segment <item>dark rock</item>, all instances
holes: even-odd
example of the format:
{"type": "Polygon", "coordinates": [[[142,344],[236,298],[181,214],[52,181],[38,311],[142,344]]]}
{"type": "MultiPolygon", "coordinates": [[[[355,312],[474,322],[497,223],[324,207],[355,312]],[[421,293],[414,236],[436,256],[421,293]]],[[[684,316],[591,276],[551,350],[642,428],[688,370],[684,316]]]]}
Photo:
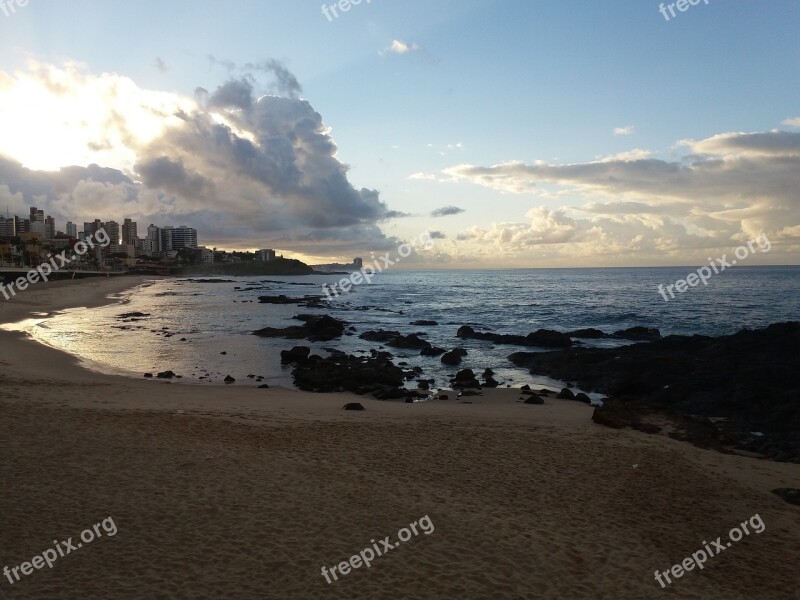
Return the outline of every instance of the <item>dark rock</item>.
{"type": "Polygon", "coordinates": [[[527,397],[526,398],[524,402],[526,404],[531,404],[542,405],[544,404],[544,400],[539,396],[535,394],[532,394],[527,397]]]}
{"type": "Polygon", "coordinates": [[[305,360],[309,357],[311,350],[309,347],[303,346],[296,346],[289,350],[281,351],[281,364],[291,364],[305,360]]]}
{"type": "Polygon", "coordinates": [[[225,377],[224,382],[227,384],[234,383],[236,380],[231,376],[229,375],[225,377]]]}
{"type": "Polygon", "coordinates": [[[490,368],[486,368],[483,373],[483,376],[484,378],[491,377],[496,373],[490,368]]]}
{"type": "Polygon", "coordinates": [[[457,381],[466,381],[470,380],[475,379],[475,375],[472,369],[462,369],[456,374],[455,379],[457,381]]]}
{"type": "Polygon", "coordinates": [[[170,370],[166,371],[157,373],[157,378],[162,379],[171,379],[176,376],[176,374],[170,370]]]}
{"type": "Polygon", "coordinates": [[[563,388],[556,397],[558,399],[564,399],[573,400],[575,399],[575,395],[571,390],[567,388],[563,388]]]}
{"type": "Polygon", "coordinates": [[[524,391],[525,390],[531,390],[531,389],[530,385],[526,384],[522,386],[521,387],[520,389],[524,391]]]}
{"type": "Polygon", "coordinates": [[[459,347],[455,347],[457,348],[454,348],[453,352],[457,353],[458,355],[464,357],[468,355],[468,353],[466,349],[459,347]]]}
{"type": "Polygon", "coordinates": [[[442,363],[448,365],[457,365],[461,363],[462,359],[462,355],[455,350],[442,354],[441,361],[442,363]]]}
{"type": "Polygon", "coordinates": [[[579,393],[577,394],[576,394],[574,399],[580,402],[586,403],[587,404],[591,404],[591,400],[589,396],[587,394],[583,393],[579,393]]]}
{"type": "Polygon", "coordinates": [[[438,322],[431,320],[418,320],[410,323],[410,325],[415,326],[437,326],[438,322]]]}
{"type": "Polygon", "coordinates": [[[391,340],[386,344],[392,347],[406,349],[426,349],[431,347],[431,344],[426,340],[419,338],[417,334],[411,334],[406,336],[400,335],[391,340]]]}
{"type": "Polygon", "coordinates": [[[637,341],[650,341],[660,339],[661,335],[659,330],[654,328],[648,328],[640,326],[614,332],[611,337],[622,339],[637,341]]]}
{"type": "Polygon", "coordinates": [[[383,399],[406,397],[410,393],[403,389],[405,374],[401,368],[393,364],[388,353],[373,351],[372,357],[357,357],[337,351],[326,358],[313,355],[295,365],[292,372],[295,385],[301,390],[325,393],[340,391],[349,391],[358,394],[372,394],[383,399]]]}
{"type": "Polygon", "coordinates": [[[151,373],[145,373],[144,376],[146,378],[153,378],[153,374],[151,373]]]}
{"type": "Polygon", "coordinates": [[[291,305],[291,304],[302,305],[308,307],[322,307],[322,296],[305,296],[301,298],[293,298],[282,295],[276,296],[258,296],[259,303],[268,304],[291,305]]]}
{"type": "Polygon", "coordinates": [[[149,313],[137,312],[132,312],[128,313],[124,313],[116,316],[117,319],[130,319],[137,318],[139,319],[151,316],[149,313]]]}
{"type": "Polygon", "coordinates": [[[500,385],[498,381],[496,381],[493,377],[489,376],[484,378],[484,381],[482,385],[483,387],[492,388],[496,388],[500,385]]]}
{"type": "Polygon", "coordinates": [[[587,328],[585,329],[581,329],[568,332],[565,334],[573,338],[590,339],[599,339],[609,337],[606,333],[597,329],[591,328],[587,328]]]}
{"type": "MultiPolygon", "coordinates": [[[[735,334],[713,338],[705,336],[669,336],[648,342],[613,348],[584,348],[542,353],[515,353],[508,357],[515,364],[528,367],[532,373],[576,382],[578,387],[603,393],[614,399],[621,399],[663,412],[673,419],[688,420],[690,416],[714,417],[716,432],[712,437],[726,448],[757,453],[776,460],[800,462],[800,412],[797,408],[800,386],[797,375],[800,370],[800,322],[778,323],[760,330],[743,330],[735,334]],[[761,436],[753,436],[749,432],[762,432],[761,436]]],[[[683,438],[699,445],[711,446],[706,432],[690,426],[683,438]]]]}
{"type": "Polygon", "coordinates": [[[365,410],[364,406],[360,403],[348,403],[343,406],[343,410],[350,411],[361,411],[365,410]]]}
{"type": "Polygon", "coordinates": [[[259,385],[257,389],[269,389],[269,385],[265,384],[261,384],[263,385],[259,385]]]}
{"type": "Polygon", "coordinates": [[[497,344],[511,344],[525,346],[531,346],[551,348],[564,348],[572,346],[572,342],[569,336],[563,333],[551,330],[544,329],[540,329],[525,336],[519,335],[512,335],[478,332],[468,325],[464,325],[459,328],[456,335],[460,338],[484,340],[493,342],[497,344]]]}
{"type": "Polygon", "coordinates": [[[452,381],[452,387],[455,389],[481,388],[481,384],[477,380],[474,373],[471,369],[464,369],[459,371],[452,381]]]}
{"type": "Polygon", "coordinates": [[[264,328],[252,333],[261,337],[278,337],[290,339],[307,339],[311,341],[327,341],[340,338],[343,334],[346,323],[328,315],[309,315],[305,314],[293,317],[305,323],[301,326],[292,326],[284,328],[264,328]]]}
{"type": "Polygon", "coordinates": [[[369,341],[386,343],[401,335],[399,331],[375,330],[370,330],[359,335],[359,338],[369,341]]]}
{"type": "Polygon", "coordinates": [[[421,356],[438,356],[445,353],[446,351],[445,349],[429,345],[428,347],[422,349],[420,353],[421,356]]]}
{"type": "Polygon", "coordinates": [[[800,506],[800,489],[792,488],[778,488],[771,491],[780,497],[787,502],[795,505],[800,506]]]}

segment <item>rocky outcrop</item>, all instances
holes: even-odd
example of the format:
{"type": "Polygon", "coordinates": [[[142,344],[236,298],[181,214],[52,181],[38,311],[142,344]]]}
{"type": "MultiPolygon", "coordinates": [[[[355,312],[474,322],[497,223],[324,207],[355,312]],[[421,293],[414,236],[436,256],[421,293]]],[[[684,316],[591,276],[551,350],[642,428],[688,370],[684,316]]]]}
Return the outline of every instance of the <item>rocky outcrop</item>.
{"type": "Polygon", "coordinates": [[[536,394],[530,394],[524,399],[524,404],[543,405],[545,401],[541,397],[536,394]]]}
{"type": "Polygon", "coordinates": [[[451,382],[453,389],[481,389],[481,385],[478,381],[472,369],[462,369],[457,373],[455,377],[451,382]]]}
{"type": "Polygon", "coordinates": [[[289,350],[281,351],[281,363],[285,365],[299,362],[308,358],[311,351],[309,347],[301,346],[296,346],[289,350]]]}
{"type": "Polygon", "coordinates": [[[661,338],[660,331],[657,329],[638,326],[627,329],[614,332],[610,337],[621,339],[637,341],[653,341],[661,338]]]}
{"type": "Polygon", "coordinates": [[[780,497],[787,502],[795,505],[800,506],[800,489],[792,488],[778,488],[771,491],[780,497]]]}
{"type": "Polygon", "coordinates": [[[273,328],[269,327],[253,332],[253,334],[262,337],[277,337],[291,339],[306,339],[310,341],[328,341],[342,337],[347,323],[326,315],[297,315],[295,319],[302,321],[305,325],[282,328],[273,328]]]}
{"type": "Polygon", "coordinates": [[[295,385],[301,390],[324,393],[347,391],[361,395],[372,394],[379,399],[396,399],[415,396],[417,392],[403,389],[404,381],[417,375],[414,371],[406,372],[392,363],[388,353],[374,351],[370,357],[357,357],[334,350],[329,357],[323,358],[317,355],[311,355],[307,358],[295,363],[292,373],[295,385]]]}
{"type": "Polygon", "coordinates": [[[455,366],[461,363],[463,354],[456,349],[445,353],[441,356],[441,362],[446,365],[455,366]]]}
{"type": "MultiPolygon", "coordinates": [[[[657,411],[673,419],[686,419],[695,424],[701,419],[702,428],[686,425],[686,438],[700,445],[712,445],[707,436],[710,427],[714,432],[712,438],[725,448],[759,453],[776,460],[800,462],[800,383],[796,374],[800,371],[800,322],[779,323],[760,330],[743,330],[732,335],[713,338],[705,336],[669,336],[647,343],[639,343],[616,348],[584,348],[536,353],[520,352],[508,356],[515,364],[528,367],[531,373],[574,382],[583,389],[605,393],[614,400],[618,400],[641,421],[641,410],[657,411]]],[[[608,403],[594,412],[604,424],[626,422],[622,412],[608,403]]]]}
{"type": "Polygon", "coordinates": [[[279,295],[277,296],[258,296],[259,303],[266,304],[289,305],[296,305],[308,308],[325,308],[322,297],[309,295],[299,298],[294,298],[283,295],[279,295]]]}
{"type": "Polygon", "coordinates": [[[489,341],[498,344],[509,344],[525,346],[532,346],[548,348],[564,348],[572,346],[571,338],[566,334],[552,330],[540,329],[525,336],[519,335],[498,334],[483,332],[476,332],[471,326],[463,325],[457,331],[457,337],[467,339],[475,339],[489,341]]]}

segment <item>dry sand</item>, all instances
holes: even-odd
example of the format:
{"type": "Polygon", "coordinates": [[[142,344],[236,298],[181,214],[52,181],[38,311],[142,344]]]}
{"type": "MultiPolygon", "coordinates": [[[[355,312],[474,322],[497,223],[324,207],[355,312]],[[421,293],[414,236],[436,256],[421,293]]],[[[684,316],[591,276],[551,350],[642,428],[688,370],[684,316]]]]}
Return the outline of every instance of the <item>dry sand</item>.
{"type": "MultiPolygon", "coordinates": [[[[593,425],[590,406],[549,398],[544,406],[522,405],[513,389],[476,397],[412,405],[374,401],[342,394],[315,395],[279,389],[229,388],[126,379],[84,371],[73,358],[9,332],[0,332],[0,566],[15,567],[70,537],[77,543],[82,530],[111,516],[119,532],[93,541],[11,585],[0,573],[0,598],[48,600],[99,599],[423,599],[657,599],[784,600],[799,599],[800,510],[770,493],[772,487],[800,487],[800,467],[707,451],[667,438],[593,425]],[[653,577],[696,551],[758,512],[766,525],[765,532],[748,536],[662,590],[653,577]],[[435,527],[328,585],[320,573],[357,553],[427,514],[435,527]],[[365,412],[344,412],[340,407],[350,400],[364,403],[365,412]]],[[[97,305],[136,281],[111,279],[38,285],[0,308],[5,323],[60,308],[97,305]]]]}

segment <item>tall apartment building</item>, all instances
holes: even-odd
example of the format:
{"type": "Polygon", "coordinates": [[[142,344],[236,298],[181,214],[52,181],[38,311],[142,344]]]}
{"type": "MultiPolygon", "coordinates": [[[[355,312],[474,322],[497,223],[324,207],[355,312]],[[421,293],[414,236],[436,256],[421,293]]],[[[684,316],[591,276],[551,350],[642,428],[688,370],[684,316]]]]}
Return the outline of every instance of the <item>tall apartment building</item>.
{"type": "Polygon", "coordinates": [[[275,250],[271,249],[260,249],[256,254],[257,260],[264,262],[268,262],[276,260],[276,254],[275,250]]]}
{"type": "Polygon", "coordinates": [[[122,226],[122,245],[135,245],[138,236],[137,231],[137,223],[126,217],[122,226]]]}
{"type": "Polygon", "coordinates": [[[163,251],[177,250],[181,248],[197,248],[197,233],[196,229],[183,226],[176,228],[169,226],[162,227],[162,233],[163,251]]]}
{"type": "Polygon", "coordinates": [[[69,221],[66,225],[66,233],[70,238],[74,239],[78,239],[78,234],[77,225],[69,221]]]}
{"type": "Polygon", "coordinates": [[[161,229],[155,225],[151,224],[147,229],[146,237],[138,241],[137,245],[140,253],[143,255],[156,257],[160,255],[163,249],[161,229]]]}
{"type": "Polygon", "coordinates": [[[105,249],[105,254],[109,255],[119,252],[120,234],[120,224],[114,221],[109,221],[102,224],[102,226],[110,240],[109,244],[105,249]]]}
{"type": "Polygon", "coordinates": [[[41,234],[42,238],[46,238],[46,228],[44,211],[40,210],[35,207],[30,207],[30,232],[41,234]]]}
{"type": "Polygon", "coordinates": [[[11,218],[0,218],[0,238],[11,238],[16,237],[17,233],[17,217],[11,218]]]}
{"type": "Polygon", "coordinates": [[[44,221],[45,223],[45,240],[51,240],[55,239],[56,233],[55,219],[51,216],[47,216],[44,221]]]}

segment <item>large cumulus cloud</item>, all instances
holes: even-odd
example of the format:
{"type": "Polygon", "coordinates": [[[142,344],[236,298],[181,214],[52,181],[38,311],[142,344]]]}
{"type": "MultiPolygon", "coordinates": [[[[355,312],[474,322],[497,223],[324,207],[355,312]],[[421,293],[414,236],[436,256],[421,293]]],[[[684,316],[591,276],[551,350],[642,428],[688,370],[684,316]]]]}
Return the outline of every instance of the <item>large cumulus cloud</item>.
{"type": "Polygon", "coordinates": [[[77,116],[68,143],[82,143],[82,157],[98,156],[104,166],[64,166],[59,170],[42,171],[28,168],[10,157],[0,157],[0,185],[7,197],[43,208],[60,221],[135,218],[145,227],[149,222],[197,226],[203,240],[214,245],[236,241],[238,246],[262,246],[280,240],[297,240],[297,250],[312,253],[333,247],[349,254],[360,249],[385,246],[389,242],[378,223],[401,214],[389,209],[375,189],[356,188],[348,179],[348,166],[339,160],[337,147],[320,114],[300,96],[301,85],[285,66],[273,60],[237,67],[230,63],[231,77],[210,92],[199,86],[193,98],[177,97],[139,89],[129,80],[110,73],[95,77],[79,66],[51,67],[36,66],[26,73],[0,75],[0,100],[20,96],[26,83],[35,82],[50,105],[67,109],[90,88],[101,97],[95,105],[103,114],[77,116]],[[299,249],[301,240],[312,246],[299,249]],[[271,80],[258,81],[268,74],[271,80]]]}

